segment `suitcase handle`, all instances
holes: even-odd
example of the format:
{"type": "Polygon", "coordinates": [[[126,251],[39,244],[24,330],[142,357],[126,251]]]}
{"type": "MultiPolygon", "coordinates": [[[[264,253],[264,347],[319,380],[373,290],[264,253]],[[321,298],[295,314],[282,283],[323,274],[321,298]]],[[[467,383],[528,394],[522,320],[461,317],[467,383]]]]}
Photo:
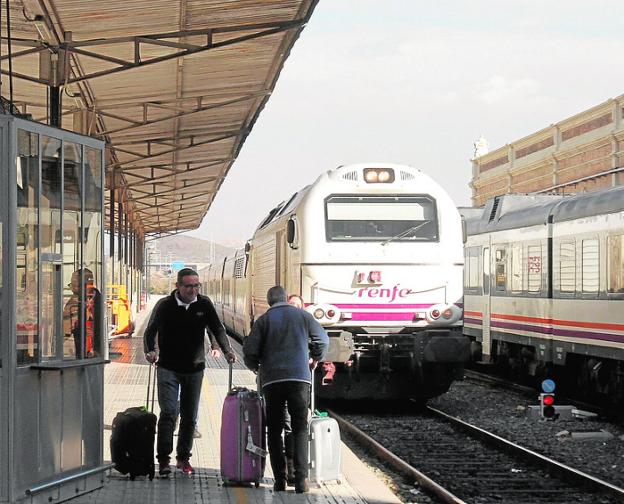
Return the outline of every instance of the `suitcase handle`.
{"type": "Polygon", "coordinates": [[[156,388],[156,377],[157,373],[154,364],[150,364],[148,374],[147,394],[146,405],[146,410],[150,408],[150,388],[151,390],[151,407],[150,412],[154,412],[154,407],[156,388]],[[152,372],[152,368],[154,368],[153,374],[152,372]]]}
{"type": "Polygon", "coordinates": [[[228,391],[229,393],[232,389],[233,379],[233,363],[232,363],[228,361],[229,371],[228,387],[228,391]]]}
{"type": "Polygon", "coordinates": [[[310,392],[311,390],[310,397],[310,402],[311,410],[312,414],[314,414],[315,408],[315,395],[314,391],[315,373],[315,369],[311,369],[311,385],[310,392]]]}

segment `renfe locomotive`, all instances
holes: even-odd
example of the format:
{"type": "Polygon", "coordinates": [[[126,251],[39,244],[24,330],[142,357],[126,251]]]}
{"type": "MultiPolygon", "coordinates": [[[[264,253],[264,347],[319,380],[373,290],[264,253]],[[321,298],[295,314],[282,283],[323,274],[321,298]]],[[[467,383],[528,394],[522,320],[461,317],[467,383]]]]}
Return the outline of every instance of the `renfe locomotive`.
{"type": "Polygon", "coordinates": [[[317,395],[329,398],[387,398],[410,397],[426,399],[446,392],[454,378],[461,375],[469,354],[469,341],[462,333],[462,282],[463,260],[462,224],[459,212],[445,191],[427,175],[409,166],[376,163],[343,166],[320,175],[317,180],[271,210],[243,249],[210,268],[205,281],[207,289],[228,329],[243,337],[249,333],[254,320],[267,310],[266,293],[271,286],[281,284],[290,293],[300,294],[308,311],[323,325],[331,339],[329,353],[318,375],[317,395]]]}
{"type": "Polygon", "coordinates": [[[489,201],[484,208],[467,219],[467,239],[465,251],[465,333],[473,339],[473,347],[478,357],[517,377],[533,376],[538,381],[547,376],[553,377],[570,391],[612,403],[621,403],[624,393],[624,186],[571,196],[527,195],[504,195],[489,201]]]}

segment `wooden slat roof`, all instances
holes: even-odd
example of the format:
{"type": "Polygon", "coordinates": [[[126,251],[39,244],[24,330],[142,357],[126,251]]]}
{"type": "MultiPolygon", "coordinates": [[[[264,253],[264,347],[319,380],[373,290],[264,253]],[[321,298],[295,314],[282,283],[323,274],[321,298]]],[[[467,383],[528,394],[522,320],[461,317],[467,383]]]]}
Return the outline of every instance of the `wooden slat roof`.
{"type": "MultiPolygon", "coordinates": [[[[122,200],[135,232],[147,235],[171,234],[198,227],[204,217],[270,93],[293,44],[311,15],[317,0],[9,0],[13,81],[13,101],[22,112],[31,114],[36,121],[47,122],[47,85],[58,84],[62,89],[62,127],[107,140],[107,185],[116,187],[116,201],[122,200]],[[54,64],[59,68],[55,83],[40,70],[42,64],[54,76],[54,64]]],[[[2,96],[9,98],[6,0],[2,4],[2,96]]]]}

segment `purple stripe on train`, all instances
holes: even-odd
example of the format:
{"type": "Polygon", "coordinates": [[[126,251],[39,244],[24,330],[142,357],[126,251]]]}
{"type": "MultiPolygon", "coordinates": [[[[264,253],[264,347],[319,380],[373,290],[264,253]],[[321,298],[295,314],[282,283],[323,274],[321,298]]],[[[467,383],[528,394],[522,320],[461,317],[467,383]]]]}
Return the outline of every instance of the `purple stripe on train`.
{"type": "Polygon", "coordinates": [[[551,334],[556,336],[573,337],[585,339],[620,342],[624,342],[624,334],[600,333],[578,330],[561,329],[525,324],[493,321],[490,327],[497,328],[511,329],[534,332],[541,334],[551,334]]]}

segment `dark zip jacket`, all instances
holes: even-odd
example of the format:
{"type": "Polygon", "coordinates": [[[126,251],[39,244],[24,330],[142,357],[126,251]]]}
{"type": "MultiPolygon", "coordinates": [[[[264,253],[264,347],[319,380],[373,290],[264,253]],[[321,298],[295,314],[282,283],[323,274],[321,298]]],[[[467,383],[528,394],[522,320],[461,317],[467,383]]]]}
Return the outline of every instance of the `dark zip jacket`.
{"type": "Polygon", "coordinates": [[[278,382],[287,381],[311,382],[311,375],[308,361],[310,357],[318,361],[322,360],[327,352],[329,340],[326,332],[310,313],[284,302],[278,302],[273,305],[254,322],[249,336],[245,338],[243,347],[244,361],[248,368],[254,371],[259,371],[259,376],[262,387],[278,382]]]}
{"type": "Polygon", "coordinates": [[[146,329],[144,333],[144,349],[146,353],[155,350],[157,335],[159,354],[157,365],[172,371],[182,373],[190,373],[203,370],[205,366],[205,357],[204,338],[206,327],[213,333],[223,352],[230,352],[231,348],[228,337],[212,303],[208,297],[198,294],[196,301],[190,304],[188,308],[178,305],[176,298],[177,289],[168,296],[158,301],[152,312],[146,329]]]}

